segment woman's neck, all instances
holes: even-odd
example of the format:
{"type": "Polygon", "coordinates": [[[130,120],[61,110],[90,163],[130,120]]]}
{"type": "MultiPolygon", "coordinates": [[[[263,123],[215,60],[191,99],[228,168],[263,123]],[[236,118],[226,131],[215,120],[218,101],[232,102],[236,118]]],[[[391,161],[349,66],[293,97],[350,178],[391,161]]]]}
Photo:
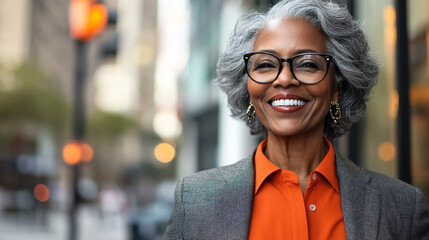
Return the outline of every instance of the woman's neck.
{"type": "Polygon", "coordinates": [[[308,179],[309,174],[317,167],[327,153],[328,152],[328,148],[324,142],[323,133],[315,136],[315,134],[311,134],[312,136],[305,135],[295,136],[290,136],[286,137],[282,136],[277,136],[268,132],[267,142],[267,146],[264,152],[267,158],[275,165],[282,169],[293,171],[297,174],[300,180],[308,179]]]}

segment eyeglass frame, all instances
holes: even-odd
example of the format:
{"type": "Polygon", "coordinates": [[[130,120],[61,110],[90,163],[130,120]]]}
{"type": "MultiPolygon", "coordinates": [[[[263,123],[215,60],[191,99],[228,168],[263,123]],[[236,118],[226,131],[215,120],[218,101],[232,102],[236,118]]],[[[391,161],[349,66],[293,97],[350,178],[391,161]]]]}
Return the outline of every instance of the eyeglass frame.
{"type": "Polygon", "coordinates": [[[307,53],[303,53],[295,55],[290,58],[282,58],[270,52],[262,51],[258,51],[254,52],[250,52],[243,55],[243,58],[245,62],[245,69],[247,74],[250,79],[257,83],[262,84],[269,84],[275,81],[278,77],[283,69],[283,62],[288,62],[289,64],[290,70],[294,79],[295,79],[302,84],[311,85],[313,85],[319,83],[325,79],[327,74],[329,70],[330,63],[333,62],[333,58],[331,55],[320,53],[311,52],[307,53]],[[304,55],[319,55],[323,57],[327,63],[327,66],[326,71],[322,79],[314,83],[307,83],[303,82],[296,77],[294,72],[292,63],[294,59],[304,55]],[[266,82],[260,82],[252,78],[251,74],[249,73],[248,66],[248,62],[251,56],[259,53],[266,54],[268,54],[276,58],[279,62],[278,72],[276,76],[272,81],[266,82]]]}

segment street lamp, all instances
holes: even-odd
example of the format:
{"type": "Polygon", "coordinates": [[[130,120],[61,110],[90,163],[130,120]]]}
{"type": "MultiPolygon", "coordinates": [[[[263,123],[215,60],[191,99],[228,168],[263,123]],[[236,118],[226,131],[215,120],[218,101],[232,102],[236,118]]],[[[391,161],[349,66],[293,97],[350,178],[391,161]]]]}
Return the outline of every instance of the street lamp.
{"type": "MultiPolygon", "coordinates": [[[[74,98],[73,131],[73,138],[75,142],[70,145],[66,145],[69,155],[66,155],[76,164],[72,164],[72,195],[69,219],[70,220],[69,239],[75,240],[77,236],[77,212],[79,203],[78,186],[79,175],[80,175],[79,161],[83,160],[82,146],[81,142],[84,136],[84,83],[86,75],[86,48],[85,44],[92,39],[102,31],[106,25],[108,18],[108,12],[106,7],[95,0],[70,0],[69,17],[70,35],[75,41],[76,48],[75,63],[75,75],[74,98]]],[[[65,148],[63,152],[67,152],[65,148]]],[[[92,151],[91,156],[92,159],[92,151]]]]}

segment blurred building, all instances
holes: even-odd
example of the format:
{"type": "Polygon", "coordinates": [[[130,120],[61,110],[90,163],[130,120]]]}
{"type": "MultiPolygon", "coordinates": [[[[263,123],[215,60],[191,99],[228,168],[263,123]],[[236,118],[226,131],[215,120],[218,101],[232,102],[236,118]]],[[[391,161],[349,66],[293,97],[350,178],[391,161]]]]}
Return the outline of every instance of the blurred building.
{"type": "Polygon", "coordinates": [[[9,62],[14,63],[22,61],[29,54],[28,45],[29,45],[28,38],[30,28],[29,24],[30,20],[30,1],[24,0],[12,1],[1,2],[0,15],[0,22],[1,26],[0,37],[0,44],[1,58],[2,62],[9,62]]]}
{"type": "Polygon", "coordinates": [[[257,144],[256,137],[251,136],[245,124],[231,118],[226,102],[226,98],[212,82],[216,77],[216,64],[234,27],[236,20],[245,12],[250,9],[266,9],[276,1],[252,1],[248,0],[234,1],[224,0],[220,1],[196,0],[190,0],[190,54],[186,73],[183,80],[181,92],[183,105],[183,134],[180,143],[180,150],[176,171],[178,176],[188,175],[193,172],[233,163],[247,156],[257,144]]]}
{"type": "MultiPolygon", "coordinates": [[[[359,138],[357,149],[360,153],[360,164],[375,171],[396,177],[401,170],[398,163],[398,152],[401,147],[398,143],[398,129],[396,125],[398,120],[398,107],[399,97],[396,82],[396,74],[399,69],[407,66],[398,66],[394,59],[398,58],[396,44],[398,39],[396,21],[404,21],[399,19],[395,7],[395,1],[391,0],[375,1],[364,1],[354,1],[355,9],[355,15],[363,24],[364,29],[368,36],[373,56],[379,61],[381,68],[378,86],[375,89],[373,99],[369,102],[365,120],[362,124],[362,134],[359,138]]],[[[411,183],[422,189],[429,200],[429,152],[427,147],[429,143],[429,117],[428,113],[429,105],[429,33],[429,14],[429,3],[425,1],[406,1],[407,7],[408,46],[398,46],[402,48],[408,48],[409,65],[410,103],[407,110],[410,110],[410,125],[411,131],[410,135],[411,153],[410,159],[403,159],[411,162],[411,183]]]]}
{"type": "MultiPolygon", "coordinates": [[[[97,143],[100,150],[98,161],[94,162],[97,166],[95,168],[103,181],[113,181],[122,175],[126,174],[124,169],[131,167],[137,167],[143,161],[152,161],[152,152],[156,142],[150,138],[146,144],[141,143],[148,138],[143,133],[152,134],[153,102],[153,84],[156,54],[157,32],[157,5],[155,0],[139,0],[127,1],[119,0],[114,4],[117,11],[117,21],[114,35],[107,37],[106,43],[115,45],[114,53],[107,53],[94,75],[94,96],[93,100],[96,108],[101,111],[123,116],[133,120],[143,132],[132,129],[126,131],[118,138],[112,138],[106,143],[97,143]],[[106,161],[110,163],[108,167],[104,165],[106,161]]],[[[109,45],[105,45],[108,51],[109,45]]]]}
{"type": "MultiPolygon", "coordinates": [[[[117,0],[116,7],[118,14],[115,33],[117,48],[113,56],[107,55],[103,60],[94,75],[94,105],[98,110],[125,117],[134,121],[125,124],[136,126],[124,131],[119,137],[106,138],[101,142],[96,142],[96,135],[93,139],[99,150],[97,159],[94,159],[94,170],[102,183],[123,184],[123,190],[127,192],[133,204],[144,204],[153,200],[156,184],[162,180],[172,178],[175,163],[169,164],[160,163],[155,157],[154,152],[155,147],[162,142],[162,138],[154,129],[154,120],[157,112],[155,84],[158,65],[158,59],[162,50],[158,47],[160,43],[159,8],[159,0],[117,0]]],[[[169,67],[169,62],[165,62],[165,66],[169,67]]],[[[162,71],[168,72],[167,68],[162,71]]]]}
{"type": "Polygon", "coordinates": [[[2,67],[1,89],[5,98],[1,100],[3,105],[10,106],[10,111],[4,108],[2,113],[7,115],[0,121],[0,125],[3,130],[1,134],[1,151],[0,162],[2,166],[0,175],[5,177],[0,181],[0,185],[10,190],[10,195],[6,195],[3,207],[15,209],[21,207],[16,205],[16,193],[27,192],[31,196],[26,200],[29,206],[34,206],[30,191],[38,183],[48,183],[50,179],[57,175],[57,171],[60,167],[59,163],[61,146],[63,141],[62,136],[67,110],[57,108],[66,108],[70,101],[73,75],[73,42],[68,36],[68,7],[69,1],[17,0],[19,1],[1,1],[0,6],[0,63],[2,67]],[[38,91],[44,91],[47,95],[37,96],[38,91]],[[56,103],[57,107],[50,110],[56,103]]]}
{"type": "MultiPolygon", "coordinates": [[[[0,186],[11,188],[11,192],[25,190],[30,194],[30,201],[35,201],[31,194],[32,187],[38,183],[51,183],[51,190],[67,190],[69,177],[68,168],[63,162],[61,153],[65,142],[72,137],[71,127],[75,70],[75,42],[69,37],[69,0],[50,1],[46,0],[19,0],[15,1],[1,1],[0,6],[0,60],[1,72],[0,76],[1,90],[15,92],[23,84],[16,82],[17,75],[24,84],[44,84],[43,89],[57,98],[48,98],[36,88],[30,85],[16,95],[25,103],[4,102],[13,98],[2,99],[5,110],[13,111],[0,121],[0,155],[1,173],[0,186]],[[21,96],[22,92],[30,94],[21,96]]],[[[142,168],[142,162],[154,165],[153,149],[159,141],[152,129],[153,107],[153,87],[157,38],[157,0],[134,1],[131,5],[129,1],[107,0],[103,1],[115,16],[119,16],[116,26],[107,26],[103,33],[86,44],[85,116],[87,128],[87,141],[92,144],[96,152],[92,167],[83,168],[82,177],[87,180],[116,182],[123,176],[127,176],[126,168],[142,168]],[[111,131],[106,133],[106,128],[111,131]]],[[[67,195],[55,192],[52,197],[62,196],[61,201],[68,200],[67,195]]],[[[14,196],[9,203],[14,204],[14,196]]]]}

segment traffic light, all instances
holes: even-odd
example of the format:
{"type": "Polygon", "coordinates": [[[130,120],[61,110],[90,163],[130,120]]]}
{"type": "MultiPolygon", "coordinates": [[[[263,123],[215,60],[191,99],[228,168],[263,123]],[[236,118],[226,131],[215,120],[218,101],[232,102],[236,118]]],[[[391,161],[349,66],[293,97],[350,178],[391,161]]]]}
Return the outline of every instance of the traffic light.
{"type": "Polygon", "coordinates": [[[103,30],[106,25],[108,18],[108,11],[105,5],[99,3],[95,0],[70,0],[70,10],[69,14],[70,30],[70,34],[72,38],[85,42],[91,39],[103,30]]]}

